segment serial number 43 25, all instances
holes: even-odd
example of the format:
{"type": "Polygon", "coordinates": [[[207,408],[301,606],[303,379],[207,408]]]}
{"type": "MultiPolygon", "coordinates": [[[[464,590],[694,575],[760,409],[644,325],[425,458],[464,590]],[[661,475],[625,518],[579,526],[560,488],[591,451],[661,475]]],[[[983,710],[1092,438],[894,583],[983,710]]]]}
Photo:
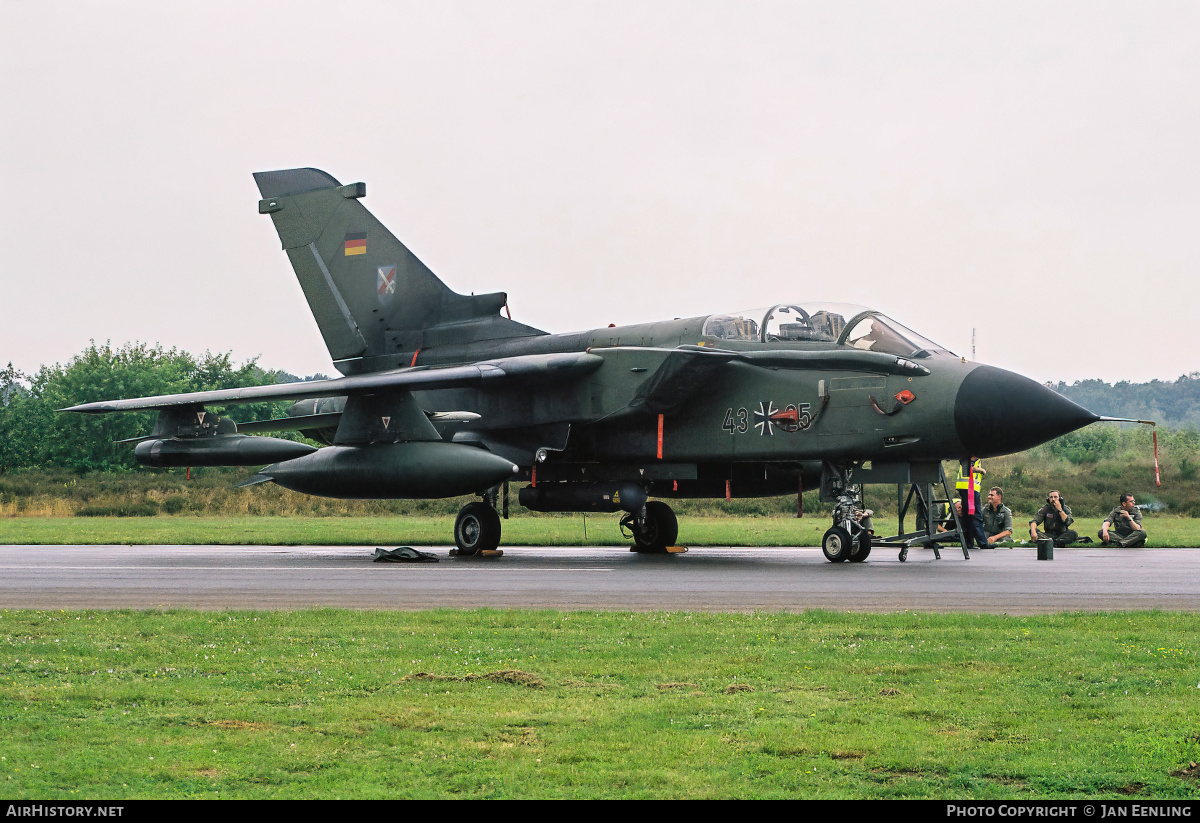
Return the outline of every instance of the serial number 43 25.
{"type": "Polygon", "coordinates": [[[751,413],[746,408],[728,409],[721,428],[731,434],[747,432],[752,425],[759,429],[760,434],[770,432],[774,427],[790,432],[805,430],[811,425],[810,403],[802,404],[790,404],[781,410],[776,410],[772,404],[760,404],[760,408],[753,412],[754,422],[750,421],[751,413]]]}

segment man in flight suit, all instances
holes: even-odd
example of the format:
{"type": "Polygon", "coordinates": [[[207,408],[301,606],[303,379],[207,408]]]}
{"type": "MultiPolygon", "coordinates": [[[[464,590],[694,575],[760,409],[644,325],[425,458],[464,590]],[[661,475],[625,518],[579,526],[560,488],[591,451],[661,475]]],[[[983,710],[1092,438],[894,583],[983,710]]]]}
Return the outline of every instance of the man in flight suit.
{"type": "Polygon", "coordinates": [[[992,487],[988,493],[988,502],[982,509],[983,528],[986,540],[986,544],[981,548],[996,548],[1001,542],[1011,542],[1013,524],[1011,510],[1003,504],[1003,493],[999,487],[992,487]]]}
{"type": "Polygon", "coordinates": [[[1133,494],[1125,493],[1120,496],[1119,504],[1106,518],[1100,530],[1099,535],[1104,546],[1112,545],[1124,548],[1142,547],[1146,541],[1146,533],[1142,527],[1142,515],[1136,505],[1133,494]]]}
{"type": "Polygon", "coordinates": [[[1071,508],[1065,504],[1058,490],[1051,490],[1046,499],[1046,504],[1039,509],[1035,517],[1029,524],[1031,540],[1052,539],[1055,547],[1062,548],[1078,540],[1080,535],[1074,530],[1069,528],[1073,521],[1071,508]],[[1042,526],[1045,531],[1037,529],[1038,524],[1042,526]]]}

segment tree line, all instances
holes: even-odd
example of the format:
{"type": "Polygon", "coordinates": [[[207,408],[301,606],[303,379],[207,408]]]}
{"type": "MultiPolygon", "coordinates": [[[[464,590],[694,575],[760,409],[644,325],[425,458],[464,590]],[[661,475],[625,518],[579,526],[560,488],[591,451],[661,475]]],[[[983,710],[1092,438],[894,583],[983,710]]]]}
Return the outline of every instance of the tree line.
{"type": "MultiPolygon", "coordinates": [[[[135,468],[132,447],[117,442],[150,433],[156,412],[93,415],[60,413],[58,409],[93,401],[293,382],[302,379],[284,371],[264,369],[254,359],[235,366],[230,352],[196,354],[134,342],[118,348],[93,343],[65,364],[44,365],[35,375],[24,375],[10,364],[0,371],[0,472],[30,469],[64,469],[77,472],[119,471],[135,468]]],[[[1200,372],[1192,372],[1175,380],[1109,384],[1097,379],[1047,386],[1099,414],[1157,420],[1163,428],[1177,430],[1170,435],[1183,480],[1195,478],[1195,455],[1200,438],[1200,372]]],[[[1093,463],[1131,449],[1144,455],[1149,433],[1092,426],[1053,441],[1046,448],[1051,454],[1077,465],[1093,463]]],[[[234,416],[240,422],[264,420],[284,416],[290,401],[239,405],[234,416]]],[[[210,407],[210,411],[223,415],[224,408],[210,407]]]]}
{"type": "MultiPolygon", "coordinates": [[[[34,375],[25,375],[9,364],[0,373],[0,472],[30,469],[65,469],[81,473],[129,470],[136,466],[131,445],[115,442],[150,434],[157,412],[136,412],[113,414],[63,414],[58,410],[83,403],[120,398],[161,395],[297,381],[301,379],[282,371],[262,369],[253,359],[236,367],[229,352],[199,355],[134,342],[118,348],[94,343],[67,363],[44,366],[34,375]]],[[[236,418],[239,422],[264,420],[285,415],[288,403],[268,402],[238,406],[236,418]]],[[[210,411],[222,414],[222,407],[209,407],[210,411]]]]}
{"type": "Polygon", "coordinates": [[[1176,429],[1200,427],[1200,372],[1192,372],[1172,381],[1153,380],[1146,383],[1133,383],[1126,381],[1110,384],[1100,380],[1077,381],[1069,386],[1063,382],[1047,384],[1050,388],[1099,415],[1152,420],[1165,427],[1176,429]]]}

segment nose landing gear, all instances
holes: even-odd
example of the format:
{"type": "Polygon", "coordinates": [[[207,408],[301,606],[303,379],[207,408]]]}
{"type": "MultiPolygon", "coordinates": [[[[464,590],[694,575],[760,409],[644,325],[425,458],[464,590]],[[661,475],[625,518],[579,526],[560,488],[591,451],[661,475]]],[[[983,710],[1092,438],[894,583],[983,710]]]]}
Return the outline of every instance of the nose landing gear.
{"type": "MultiPolygon", "coordinates": [[[[874,537],[872,517],[873,511],[861,507],[861,487],[850,484],[851,470],[840,470],[832,469],[828,486],[835,504],[832,512],[833,525],[824,535],[822,541],[822,551],[830,562],[864,562],[870,554],[874,537]]],[[[823,479],[823,493],[826,484],[823,479]]]]}
{"type": "Polygon", "coordinates": [[[833,526],[824,535],[822,541],[822,550],[829,562],[863,562],[869,556],[871,549],[871,532],[864,528],[857,522],[852,522],[857,534],[852,535],[849,530],[840,526],[833,526]]]}

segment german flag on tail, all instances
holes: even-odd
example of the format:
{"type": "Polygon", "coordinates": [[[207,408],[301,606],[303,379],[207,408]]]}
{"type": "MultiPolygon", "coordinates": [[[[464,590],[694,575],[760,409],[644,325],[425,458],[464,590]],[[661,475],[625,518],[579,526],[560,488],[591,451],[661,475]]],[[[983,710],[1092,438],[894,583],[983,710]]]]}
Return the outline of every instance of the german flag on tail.
{"type": "Polygon", "coordinates": [[[366,238],[367,236],[365,232],[359,232],[355,233],[346,233],[344,240],[344,250],[345,256],[361,255],[366,253],[366,238]]]}

